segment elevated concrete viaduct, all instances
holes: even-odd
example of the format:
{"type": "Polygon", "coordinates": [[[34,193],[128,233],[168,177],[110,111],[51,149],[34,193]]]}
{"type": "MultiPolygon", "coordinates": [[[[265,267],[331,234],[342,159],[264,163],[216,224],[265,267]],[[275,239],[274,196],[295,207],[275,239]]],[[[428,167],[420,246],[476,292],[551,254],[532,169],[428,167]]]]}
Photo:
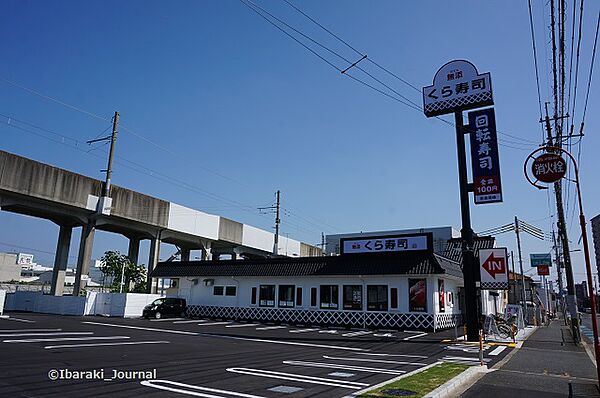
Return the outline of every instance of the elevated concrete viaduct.
{"type": "MultiPolygon", "coordinates": [[[[128,256],[134,263],[138,263],[140,240],[150,240],[150,251],[148,261],[148,274],[155,267],[159,260],[161,242],[176,245],[180,250],[182,260],[189,260],[191,250],[202,250],[202,259],[218,259],[220,255],[229,254],[233,258],[273,256],[274,234],[233,220],[192,209],[114,185],[110,189],[109,197],[101,197],[102,181],[6,152],[0,150],[0,206],[1,210],[47,219],[57,224],[59,228],[51,291],[56,295],[62,295],[73,228],[82,227],[82,232],[78,251],[76,277],[73,294],[77,296],[83,287],[81,276],[89,273],[95,230],[102,230],[121,234],[129,239],[128,256]]],[[[312,256],[321,254],[320,249],[307,244],[280,236],[277,254],[292,256],[312,256]]],[[[148,292],[156,290],[156,280],[148,279],[148,292]]]]}

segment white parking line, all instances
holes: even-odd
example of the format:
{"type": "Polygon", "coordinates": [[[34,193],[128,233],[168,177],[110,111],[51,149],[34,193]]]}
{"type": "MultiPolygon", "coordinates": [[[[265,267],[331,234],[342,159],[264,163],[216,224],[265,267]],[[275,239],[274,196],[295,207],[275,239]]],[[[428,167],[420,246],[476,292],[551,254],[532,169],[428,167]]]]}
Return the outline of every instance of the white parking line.
{"type": "Polygon", "coordinates": [[[225,327],[227,328],[238,328],[249,327],[258,326],[259,324],[254,323],[251,323],[247,324],[243,324],[229,325],[225,327]]]}
{"type": "Polygon", "coordinates": [[[320,330],[319,333],[328,334],[336,334],[339,332],[336,330],[320,330]]]}
{"type": "Polygon", "coordinates": [[[177,334],[194,335],[199,335],[199,333],[195,332],[182,331],[176,330],[162,329],[133,326],[116,324],[112,324],[95,322],[86,321],[81,323],[87,324],[112,327],[132,329],[152,331],[158,332],[173,333],[177,334]]]}
{"type": "Polygon", "coordinates": [[[424,332],[423,333],[417,334],[413,336],[407,337],[403,339],[405,341],[421,337],[425,336],[429,333],[424,332]]]}
{"type": "Polygon", "coordinates": [[[175,321],[172,323],[177,324],[196,323],[210,322],[208,321],[210,320],[200,319],[193,319],[191,320],[185,320],[175,321]]]}
{"type": "Polygon", "coordinates": [[[77,337],[55,338],[33,339],[26,339],[14,340],[16,339],[3,340],[4,343],[31,343],[44,342],[61,341],[65,341],[98,340],[108,340],[125,339],[129,339],[129,336],[104,336],[100,337],[77,337]]]}
{"type": "Polygon", "coordinates": [[[320,329],[316,328],[309,328],[305,329],[295,329],[288,331],[291,333],[304,333],[317,331],[320,329]]]}
{"type": "Polygon", "coordinates": [[[297,366],[312,367],[325,368],[329,368],[341,370],[350,370],[363,372],[376,373],[398,375],[405,373],[405,371],[390,369],[365,367],[349,365],[343,365],[332,363],[313,362],[299,361],[283,361],[283,364],[297,366]]]}
{"type": "Polygon", "coordinates": [[[372,359],[362,358],[337,357],[324,355],[322,357],[325,359],[337,360],[348,361],[371,362],[378,363],[382,363],[403,365],[426,366],[428,364],[416,362],[395,361],[387,360],[372,359]]]}
{"type": "Polygon", "coordinates": [[[377,337],[381,337],[392,338],[393,336],[393,334],[391,333],[377,333],[372,336],[377,337]]]}
{"type": "Polygon", "coordinates": [[[360,352],[356,354],[372,356],[387,357],[400,357],[415,358],[426,359],[430,357],[426,356],[416,355],[398,354],[378,353],[376,353],[360,352]]]}
{"type": "Polygon", "coordinates": [[[161,319],[152,319],[149,321],[153,322],[157,322],[174,321],[180,321],[186,319],[184,318],[163,318],[161,319]]]}
{"type": "Polygon", "coordinates": [[[277,329],[284,329],[288,327],[284,326],[267,326],[265,327],[260,327],[255,329],[258,331],[274,330],[277,329]]]}
{"type": "Polygon", "coordinates": [[[374,333],[371,331],[358,331],[354,332],[346,333],[342,334],[343,337],[355,337],[359,336],[368,335],[374,333]]]}
{"type": "Polygon", "coordinates": [[[31,332],[55,332],[62,331],[62,329],[58,328],[56,329],[0,329],[0,333],[12,333],[31,332]]]}
{"type": "Polygon", "coordinates": [[[492,356],[496,356],[503,352],[507,347],[505,346],[498,346],[487,355],[492,356]]]}
{"type": "Polygon", "coordinates": [[[0,338],[7,337],[35,337],[48,336],[71,335],[91,335],[95,332],[47,332],[45,333],[4,333],[0,334],[0,338]]]}
{"type": "Polygon", "coordinates": [[[3,319],[11,321],[15,321],[27,323],[34,323],[37,321],[24,319],[9,317],[1,317],[0,319],[3,319]]]}
{"type": "Polygon", "coordinates": [[[142,385],[162,390],[204,398],[226,398],[230,397],[253,398],[264,398],[264,397],[231,391],[215,389],[211,388],[187,384],[166,380],[145,380],[140,382],[142,385]],[[214,394],[207,394],[197,391],[205,391],[214,394]],[[167,385],[174,386],[176,387],[168,387],[167,385]],[[223,395],[213,395],[215,394],[225,394],[223,395]],[[166,385],[160,385],[165,383],[166,385]]]}
{"type": "Polygon", "coordinates": [[[227,371],[229,372],[249,375],[261,377],[289,380],[304,383],[324,385],[358,390],[367,386],[369,384],[353,382],[344,380],[331,379],[309,376],[298,374],[278,372],[258,369],[246,368],[228,368],[227,371]]]}
{"type": "Polygon", "coordinates": [[[232,322],[227,321],[225,322],[219,322],[203,323],[199,323],[198,326],[209,326],[224,325],[228,325],[232,323],[232,322]]]}
{"type": "Polygon", "coordinates": [[[206,333],[201,333],[198,335],[217,338],[237,340],[250,341],[262,343],[278,344],[311,347],[326,349],[344,350],[351,351],[365,351],[366,349],[351,347],[343,346],[339,346],[319,344],[299,342],[276,340],[271,340],[255,338],[247,337],[229,336],[216,334],[206,333]]]}
{"type": "Polygon", "coordinates": [[[101,343],[79,344],[58,345],[46,346],[45,345],[44,349],[71,348],[81,348],[88,347],[107,346],[130,345],[156,344],[166,344],[171,343],[168,341],[139,341],[135,342],[128,342],[106,343],[101,343]]]}

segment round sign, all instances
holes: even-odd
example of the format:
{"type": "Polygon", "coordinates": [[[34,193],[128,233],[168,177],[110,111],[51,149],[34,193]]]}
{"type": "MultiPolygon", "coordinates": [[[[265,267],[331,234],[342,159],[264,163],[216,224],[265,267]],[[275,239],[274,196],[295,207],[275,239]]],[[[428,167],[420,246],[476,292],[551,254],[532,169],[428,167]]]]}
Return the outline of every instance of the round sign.
{"type": "Polygon", "coordinates": [[[559,155],[551,153],[545,153],[535,159],[532,164],[532,173],[537,180],[547,183],[553,183],[558,181],[563,178],[566,172],[566,161],[559,155]]]}

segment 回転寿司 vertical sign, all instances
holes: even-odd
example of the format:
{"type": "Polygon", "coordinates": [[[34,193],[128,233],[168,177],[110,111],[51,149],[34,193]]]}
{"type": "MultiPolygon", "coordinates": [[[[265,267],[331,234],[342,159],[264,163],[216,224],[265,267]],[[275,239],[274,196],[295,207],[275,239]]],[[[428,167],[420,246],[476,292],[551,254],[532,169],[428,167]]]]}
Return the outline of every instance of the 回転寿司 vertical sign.
{"type": "Polygon", "coordinates": [[[475,204],[480,204],[502,202],[502,194],[497,136],[494,108],[488,108],[482,110],[472,111],[468,113],[470,135],[471,157],[472,167],[474,200],[475,204]]]}

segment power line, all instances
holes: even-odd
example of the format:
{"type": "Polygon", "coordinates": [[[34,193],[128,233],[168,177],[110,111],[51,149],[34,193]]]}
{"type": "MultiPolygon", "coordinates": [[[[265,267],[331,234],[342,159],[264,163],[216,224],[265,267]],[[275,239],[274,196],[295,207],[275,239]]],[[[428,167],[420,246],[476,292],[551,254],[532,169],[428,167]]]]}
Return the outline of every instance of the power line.
{"type": "MultiPolygon", "coordinates": [[[[537,54],[535,38],[534,31],[534,26],[533,17],[532,13],[531,0],[528,0],[528,6],[529,16],[531,35],[532,45],[534,60],[535,72],[538,100],[540,117],[540,121],[543,117],[542,106],[541,94],[540,89],[538,67],[537,54]]],[[[542,125],[540,124],[542,132],[542,138],[544,135],[544,130],[542,125]]]]}
{"type": "Polygon", "coordinates": [[[579,134],[583,134],[583,130],[586,114],[590,90],[592,79],[594,64],[596,51],[600,24],[600,11],[599,11],[596,29],[593,49],[591,61],[587,87],[583,113],[580,130],[579,134]]]}

